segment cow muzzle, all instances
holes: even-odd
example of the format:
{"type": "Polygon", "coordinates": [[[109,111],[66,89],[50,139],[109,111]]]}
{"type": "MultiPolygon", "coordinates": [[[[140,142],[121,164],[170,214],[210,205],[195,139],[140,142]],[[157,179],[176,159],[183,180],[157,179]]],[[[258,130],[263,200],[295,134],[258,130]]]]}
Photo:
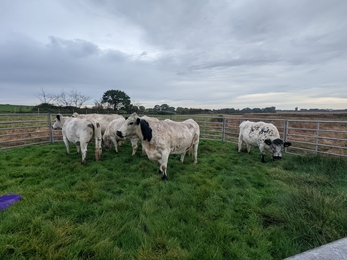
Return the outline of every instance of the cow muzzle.
{"type": "Polygon", "coordinates": [[[116,134],[118,136],[122,138],[124,138],[124,137],[121,131],[117,131],[116,134]]]}

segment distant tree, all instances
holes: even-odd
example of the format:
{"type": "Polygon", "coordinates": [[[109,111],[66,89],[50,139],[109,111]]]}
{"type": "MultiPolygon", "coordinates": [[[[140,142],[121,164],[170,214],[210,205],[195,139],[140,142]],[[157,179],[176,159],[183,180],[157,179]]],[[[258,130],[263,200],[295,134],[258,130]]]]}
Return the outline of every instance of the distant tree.
{"type": "Polygon", "coordinates": [[[91,99],[91,97],[85,96],[83,95],[75,89],[72,89],[68,94],[70,103],[71,103],[70,105],[80,108],[85,102],[91,99]]]}
{"type": "Polygon", "coordinates": [[[130,98],[125,92],[118,90],[109,90],[105,92],[102,97],[102,104],[108,104],[111,106],[113,106],[113,110],[116,112],[122,108],[124,107],[126,111],[129,107],[131,102],[130,98]]]}
{"type": "Polygon", "coordinates": [[[161,111],[161,106],[159,105],[155,105],[154,108],[154,110],[161,111]]]}
{"type": "Polygon", "coordinates": [[[248,107],[246,108],[244,108],[240,111],[243,113],[251,113],[252,111],[252,109],[248,107]]]}
{"type": "Polygon", "coordinates": [[[253,108],[252,111],[254,113],[262,113],[262,109],[258,108],[253,108]]]}
{"type": "Polygon", "coordinates": [[[131,113],[135,112],[138,113],[139,112],[139,108],[136,106],[132,104],[131,104],[125,109],[126,113],[131,113]]]}
{"type": "Polygon", "coordinates": [[[189,114],[189,109],[188,108],[178,107],[177,106],[176,113],[179,114],[189,114]]]}
{"type": "Polygon", "coordinates": [[[167,104],[162,104],[160,107],[160,111],[167,111],[169,109],[169,105],[167,104]]]}
{"type": "Polygon", "coordinates": [[[276,107],[272,107],[274,106],[270,107],[263,108],[265,109],[263,110],[265,114],[266,113],[276,113],[276,107]]]}
{"type": "Polygon", "coordinates": [[[41,87],[41,92],[35,95],[39,100],[40,100],[41,104],[52,104],[55,98],[53,95],[46,93],[46,91],[42,88],[41,87]]]}
{"type": "Polygon", "coordinates": [[[177,107],[176,110],[177,115],[178,114],[182,114],[182,111],[185,109],[182,107],[177,107]]]}
{"type": "Polygon", "coordinates": [[[79,108],[87,101],[91,99],[92,98],[82,95],[81,93],[74,89],[68,92],[64,91],[66,90],[61,90],[60,94],[50,94],[46,93],[42,88],[41,91],[37,96],[36,94],[37,98],[41,101],[41,104],[50,104],[58,106],[73,106],[79,108]]]}
{"type": "Polygon", "coordinates": [[[141,113],[145,112],[146,108],[143,106],[139,106],[139,112],[143,112],[141,113]]]}

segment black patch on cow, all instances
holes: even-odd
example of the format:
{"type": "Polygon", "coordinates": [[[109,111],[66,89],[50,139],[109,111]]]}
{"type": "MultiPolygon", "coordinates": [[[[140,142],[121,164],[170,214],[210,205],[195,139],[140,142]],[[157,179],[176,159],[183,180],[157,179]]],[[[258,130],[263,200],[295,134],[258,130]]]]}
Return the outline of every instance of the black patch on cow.
{"type": "Polygon", "coordinates": [[[58,115],[60,114],[56,115],[57,120],[61,121],[60,120],[60,115],[58,115]]]}
{"type": "Polygon", "coordinates": [[[291,146],[291,142],[284,142],[284,147],[288,147],[291,146]]]}
{"type": "Polygon", "coordinates": [[[264,140],[265,144],[270,145],[272,144],[272,141],[270,139],[266,139],[264,140]]]}
{"type": "Polygon", "coordinates": [[[256,131],[260,130],[259,129],[259,126],[252,126],[251,128],[251,132],[256,131]]]}
{"type": "Polygon", "coordinates": [[[264,127],[264,128],[261,129],[259,133],[260,134],[264,134],[269,132],[269,129],[264,127]]]}
{"type": "Polygon", "coordinates": [[[149,125],[147,121],[143,119],[141,119],[140,122],[141,131],[145,142],[145,140],[148,140],[150,142],[152,138],[152,130],[149,125]]]}
{"type": "Polygon", "coordinates": [[[276,145],[282,145],[283,143],[284,142],[280,139],[278,138],[274,140],[273,139],[273,143],[276,145]]]}

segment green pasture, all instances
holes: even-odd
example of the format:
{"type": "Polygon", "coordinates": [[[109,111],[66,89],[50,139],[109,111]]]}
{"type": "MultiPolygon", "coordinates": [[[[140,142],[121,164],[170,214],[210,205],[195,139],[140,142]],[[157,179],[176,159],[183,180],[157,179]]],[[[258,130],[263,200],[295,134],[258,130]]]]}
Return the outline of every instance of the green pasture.
{"type": "Polygon", "coordinates": [[[71,145],[71,155],[66,155],[64,143],[59,143],[6,150],[0,151],[0,194],[10,193],[21,194],[22,200],[0,213],[0,259],[258,259],[281,259],[347,236],[347,161],[336,157],[302,157],[285,154],[283,160],[272,162],[268,156],[265,164],[261,163],[259,149],[254,149],[250,154],[237,152],[236,145],[214,141],[201,141],[198,154],[199,164],[193,165],[193,158],[187,156],[184,163],[180,163],[178,155],[170,156],[168,167],[168,181],[161,181],[157,164],[140,155],[140,150],[132,157],[130,143],[123,143],[117,155],[112,151],[104,152],[104,161],[95,161],[91,144],[87,158],[87,166],[80,165],[81,157],[71,145]]]}
{"type": "Polygon", "coordinates": [[[0,114],[3,113],[21,113],[32,112],[33,106],[17,105],[4,104],[0,104],[0,114]]]}

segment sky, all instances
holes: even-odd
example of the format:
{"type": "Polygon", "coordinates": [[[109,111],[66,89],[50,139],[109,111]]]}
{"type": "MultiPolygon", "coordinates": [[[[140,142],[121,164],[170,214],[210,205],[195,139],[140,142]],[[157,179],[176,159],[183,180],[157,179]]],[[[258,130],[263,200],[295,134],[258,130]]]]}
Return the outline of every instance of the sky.
{"type": "Polygon", "coordinates": [[[94,105],[108,89],[121,90],[129,96],[133,104],[151,108],[157,105],[168,104],[168,106],[209,109],[232,108],[237,109],[275,107],[279,109],[307,109],[311,108],[332,109],[347,109],[347,0],[164,0],[97,0],[29,0],[0,1],[0,104],[35,105],[40,103],[38,96],[43,91],[47,94],[56,94],[73,90],[91,98],[84,105],[94,105]]]}

